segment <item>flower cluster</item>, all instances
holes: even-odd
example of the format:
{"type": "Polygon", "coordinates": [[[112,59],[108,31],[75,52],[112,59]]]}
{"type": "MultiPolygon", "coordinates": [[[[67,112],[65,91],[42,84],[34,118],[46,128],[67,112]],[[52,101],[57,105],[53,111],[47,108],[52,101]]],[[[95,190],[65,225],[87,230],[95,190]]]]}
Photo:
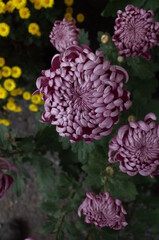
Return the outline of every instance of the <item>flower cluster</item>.
{"type": "MultiPolygon", "coordinates": [[[[74,0],[64,0],[65,5],[67,6],[65,12],[64,17],[69,23],[73,18],[73,10],[72,5],[74,4],[74,0]]],[[[83,13],[78,13],[75,18],[76,18],[76,20],[74,19],[75,22],[77,20],[78,23],[80,23],[84,22],[85,18],[83,13]]]]}
{"type": "Polygon", "coordinates": [[[14,181],[14,179],[9,175],[4,172],[4,169],[6,172],[6,170],[10,172],[11,171],[17,171],[16,167],[12,166],[6,158],[0,157],[0,198],[2,198],[5,193],[13,183],[14,181]]]}
{"type": "MultiPolygon", "coordinates": [[[[19,112],[21,111],[21,107],[17,105],[13,97],[23,94],[21,93],[23,92],[21,88],[16,88],[17,82],[16,84],[17,79],[21,77],[22,71],[20,67],[18,66],[8,67],[10,66],[5,65],[5,59],[2,57],[0,57],[0,99],[4,101],[0,102],[2,103],[2,106],[1,107],[5,110],[13,111],[15,112],[19,112]]],[[[10,121],[9,121],[5,119],[0,119],[0,124],[3,124],[7,126],[10,125],[10,121]]]]}
{"type": "Polygon", "coordinates": [[[124,12],[123,13],[120,9],[117,14],[118,15],[115,21],[115,25],[114,30],[115,28],[113,39],[115,45],[119,50],[119,55],[128,56],[126,57],[133,56],[142,56],[146,58],[148,61],[150,58],[150,53],[147,51],[151,48],[156,45],[159,45],[159,22],[154,22],[153,17],[154,19],[154,13],[150,10],[146,11],[146,10],[137,8],[132,5],[127,5],[124,12]]]}
{"type": "Polygon", "coordinates": [[[39,77],[36,82],[38,90],[34,93],[43,93],[44,106],[45,110],[43,113],[41,121],[45,122],[49,122],[54,125],[56,125],[56,129],[60,136],[68,136],[71,142],[75,142],[80,140],[83,138],[86,142],[90,142],[95,139],[98,140],[105,136],[109,135],[112,131],[113,127],[118,121],[119,112],[129,108],[131,105],[130,94],[123,86],[123,80],[128,81],[128,74],[122,67],[110,65],[110,61],[104,61],[104,56],[103,52],[96,51],[95,55],[86,45],[82,48],[76,46],[72,46],[63,52],[62,54],[58,54],[53,57],[51,65],[51,69],[42,72],[43,76],[39,77]]]}
{"type": "Polygon", "coordinates": [[[159,125],[155,123],[156,117],[155,113],[150,113],[145,116],[144,121],[139,121],[135,122],[130,120],[129,125],[125,125],[121,127],[118,131],[117,135],[112,139],[109,145],[109,162],[112,163],[119,161],[120,163],[120,170],[128,175],[133,176],[138,173],[144,176],[153,175],[159,174],[159,125]]]}
{"type": "Polygon", "coordinates": [[[62,52],[68,48],[69,47],[73,45],[78,45],[78,41],[77,36],[79,34],[80,30],[74,25],[73,20],[69,22],[64,18],[63,21],[55,21],[54,25],[50,34],[50,41],[55,48],[60,52],[62,52]]]}
{"type": "Polygon", "coordinates": [[[109,192],[103,193],[105,194],[101,193],[98,195],[93,194],[95,193],[90,192],[86,193],[86,198],[80,206],[78,210],[78,214],[80,218],[82,213],[82,211],[85,216],[85,222],[88,223],[95,224],[98,228],[107,227],[117,230],[127,226],[127,223],[125,219],[125,215],[127,214],[120,200],[118,199],[114,199],[110,196],[109,192]]]}

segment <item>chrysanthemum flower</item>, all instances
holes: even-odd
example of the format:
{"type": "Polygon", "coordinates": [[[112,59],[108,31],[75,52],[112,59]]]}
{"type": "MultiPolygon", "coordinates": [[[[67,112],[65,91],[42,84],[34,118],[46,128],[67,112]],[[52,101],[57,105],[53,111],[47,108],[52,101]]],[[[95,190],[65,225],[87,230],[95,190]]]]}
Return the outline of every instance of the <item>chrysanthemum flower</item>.
{"type": "Polygon", "coordinates": [[[95,193],[89,192],[87,193],[86,194],[86,198],[81,205],[78,210],[78,214],[81,218],[82,211],[85,216],[85,222],[88,223],[95,224],[98,228],[107,227],[117,230],[121,229],[123,227],[127,226],[127,223],[125,219],[125,215],[127,214],[120,200],[118,199],[114,199],[110,196],[109,192],[104,193],[106,194],[101,193],[98,195],[93,194],[95,193]]]}
{"type": "Polygon", "coordinates": [[[5,12],[5,3],[1,1],[0,2],[0,14],[6,13],[5,12]]]}
{"type": "Polygon", "coordinates": [[[60,20],[55,21],[53,28],[50,34],[50,41],[55,48],[60,52],[62,52],[69,47],[73,45],[78,45],[77,35],[79,34],[80,30],[77,28],[76,27],[73,22],[73,18],[69,23],[64,17],[63,21],[58,21],[60,20]]]}
{"type": "Polygon", "coordinates": [[[6,98],[8,94],[6,90],[2,87],[0,85],[0,99],[5,99],[6,98]]]}
{"type": "MultiPolygon", "coordinates": [[[[11,70],[12,72],[11,73],[12,77],[17,78],[19,78],[21,76],[22,72],[21,68],[18,66],[13,66],[11,70]]],[[[22,8],[21,10],[23,10],[22,8]]]]}
{"type": "Polygon", "coordinates": [[[20,18],[24,19],[28,19],[30,16],[31,15],[30,12],[29,8],[25,7],[23,9],[22,7],[19,11],[19,14],[20,18]]]}
{"type": "Polygon", "coordinates": [[[6,170],[10,172],[11,171],[17,171],[16,167],[12,166],[8,161],[6,158],[0,157],[0,198],[2,198],[2,197],[12,184],[13,184],[14,180],[11,176],[3,172],[4,169],[6,172],[6,170]]]}
{"type": "Polygon", "coordinates": [[[30,23],[28,27],[28,32],[32,34],[33,35],[37,35],[37,37],[40,32],[40,28],[38,24],[34,22],[32,23],[30,23]]]}
{"type": "Polygon", "coordinates": [[[7,24],[3,22],[1,22],[0,25],[0,36],[5,37],[7,37],[9,35],[10,31],[10,26],[7,24]]]}
{"type": "Polygon", "coordinates": [[[49,122],[54,125],[56,125],[56,129],[60,136],[68,136],[71,142],[75,142],[83,139],[89,143],[95,139],[98,140],[105,136],[109,135],[113,129],[113,125],[118,122],[119,111],[120,112],[131,107],[130,94],[123,86],[123,80],[128,81],[128,74],[121,66],[111,66],[109,61],[104,61],[104,54],[98,51],[94,54],[86,45],[82,48],[76,46],[72,46],[62,53],[54,56],[52,60],[51,69],[42,72],[43,76],[39,77],[36,82],[38,90],[34,93],[43,93],[44,106],[45,110],[43,113],[42,118],[42,122],[49,122]]]}
{"type": "Polygon", "coordinates": [[[8,66],[3,66],[2,69],[2,75],[3,77],[7,77],[11,76],[11,68],[8,66]]]}
{"type": "Polygon", "coordinates": [[[5,80],[3,84],[5,89],[8,91],[11,91],[15,89],[16,88],[16,84],[14,80],[9,78],[5,80]]]}
{"type": "Polygon", "coordinates": [[[0,67],[3,67],[5,64],[5,59],[2,57],[0,57],[0,67]]]}
{"type": "Polygon", "coordinates": [[[156,120],[156,116],[154,113],[150,113],[145,116],[144,121],[139,121],[135,122],[130,120],[129,125],[125,125],[120,128],[117,134],[111,141],[109,147],[109,161],[112,163],[119,161],[120,163],[120,170],[128,175],[133,176],[138,173],[144,176],[153,175],[159,174],[159,125],[154,122],[156,120]]]}
{"type": "Polygon", "coordinates": [[[11,13],[14,11],[15,7],[15,6],[12,0],[10,0],[6,3],[6,7],[5,5],[6,9],[6,11],[10,12],[11,13]]]}
{"type": "Polygon", "coordinates": [[[153,20],[154,16],[153,11],[149,10],[147,11],[143,9],[137,9],[139,8],[132,6],[134,5],[127,5],[124,12],[123,13],[120,9],[117,13],[117,17],[115,21],[115,25],[114,30],[115,28],[113,39],[115,45],[119,50],[119,55],[128,57],[131,56],[142,56],[146,58],[148,61],[150,58],[150,54],[148,51],[150,48],[156,45],[159,45],[159,22],[154,22],[153,20]]]}

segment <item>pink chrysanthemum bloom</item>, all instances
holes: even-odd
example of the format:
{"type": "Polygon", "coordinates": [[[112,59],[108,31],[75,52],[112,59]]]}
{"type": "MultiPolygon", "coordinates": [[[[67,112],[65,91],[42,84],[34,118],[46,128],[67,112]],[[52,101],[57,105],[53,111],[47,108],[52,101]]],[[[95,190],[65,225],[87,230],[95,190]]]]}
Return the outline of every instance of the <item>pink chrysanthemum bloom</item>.
{"type": "Polygon", "coordinates": [[[4,170],[7,171],[5,170],[10,171],[17,171],[16,167],[12,166],[8,161],[6,158],[0,157],[0,198],[2,198],[2,197],[12,184],[13,184],[14,180],[11,176],[3,172],[4,170]]]}
{"type": "Polygon", "coordinates": [[[57,20],[58,21],[55,21],[54,25],[50,34],[50,41],[55,48],[60,52],[62,52],[69,47],[73,45],[78,45],[78,41],[77,37],[80,31],[80,29],[76,28],[76,26],[74,24],[73,19],[69,23],[65,18],[61,21],[57,20]]]}
{"type": "Polygon", "coordinates": [[[86,198],[80,206],[78,210],[78,214],[80,218],[82,213],[82,211],[85,216],[85,222],[95,224],[98,228],[107,227],[117,230],[121,229],[123,227],[127,226],[127,223],[125,219],[125,215],[127,214],[120,200],[118,199],[114,199],[110,196],[109,192],[104,193],[106,194],[100,193],[99,195],[95,195],[94,193],[89,192],[87,193],[86,194],[86,198]]]}
{"type": "Polygon", "coordinates": [[[150,48],[156,45],[159,45],[159,22],[154,22],[153,20],[154,16],[153,11],[149,10],[147,11],[143,9],[137,9],[139,8],[132,6],[134,5],[127,5],[124,12],[123,13],[120,9],[117,13],[117,17],[115,21],[115,25],[114,30],[115,28],[113,39],[115,45],[119,50],[119,55],[128,57],[131,56],[142,56],[146,58],[148,61],[150,58],[150,54],[148,51],[150,48]]]}
{"type": "Polygon", "coordinates": [[[150,113],[145,116],[144,121],[131,122],[127,125],[122,126],[118,131],[117,136],[113,137],[110,143],[109,148],[109,162],[113,163],[119,161],[120,161],[120,170],[128,175],[133,176],[138,173],[144,176],[153,175],[159,174],[159,125],[153,121],[156,120],[156,116],[154,113],[150,113]]]}
{"type": "Polygon", "coordinates": [[[36,82],[38,90],[34,94],[39,93],[43,94],[44,105],[45,111],[43,112],[42,119],[43,122],[49,122],[54,125],[56,125],[56,129],[62,137],[68,136],[71,142],[75,142],[80,140],[83,138],[86,142],[90,142],[95,139],[98,140],[105,136],[109,135],[113,129],[113,125],[117,123],[119,112],[129,108],[131,105],[130,94],[123,86],[123,80],[128,80],[128,74],[121,66],[111,66],[109,61],[104,61],[104,54],[98,51],[94,54],[86,45],[82,48],[73,45],[60,55],[58,54],[54,56],[52,60],[51,69],[42,72],[43,76],[39,77],[36,82]]]}

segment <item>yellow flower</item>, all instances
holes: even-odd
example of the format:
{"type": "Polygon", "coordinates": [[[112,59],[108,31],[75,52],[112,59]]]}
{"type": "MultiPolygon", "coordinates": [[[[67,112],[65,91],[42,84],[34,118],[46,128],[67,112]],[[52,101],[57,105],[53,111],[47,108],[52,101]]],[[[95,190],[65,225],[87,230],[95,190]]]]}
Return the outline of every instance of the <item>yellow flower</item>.
{"type": "Polygon", "coordinates": [[[72,6],[74,2],[74,0],[64,0],[64,3],[68,6],[72,6]]]}
{"type": "Polygon", "coordinates": [[[2,124],[6,126],[9,126],[11,124],[10,120],[6,119],[0,119],[0,124],[2,124]]]}
{"type": "Polygon", "coordinates": [[[5,99],[6,98],[8,93],[7,92],[4,88],[0,87],[0,99],[5,99]]]}
{"type": "Polygon", "coordinates": [[[0,67],[3,67],[5,64],[5,59],[2,57],[0,57],[0,67]]]}
{"type": "Polygon", "coordinates": [[[0,36],[4,37],[8,36],[10,32],[10,28],[9,25],[3,22],[1,23],[0,24],[0,36]]]}
{"type": "Polygon", "coordinates": [[[37,112],[38,110],[38,106],[34,104],[30,104],[29,107],[30,111],[37,112]]]}
{"type": "Polygon", "coordinates": [[[13,111],[16,112],[21,112],[22,110],[21,106],[16,106],[15,110],[13,111]]]}
{"type": "Polygon", "coordinates": [[[16,91],[17,89],[17,94],[20,95],[23,93],[23,89],[21,88],[17,88],[16,91]]]}
{"type": "Polygon", "coordinates": [[[30,16],[30,12],[29,8],[25,7],[26,8],[22,8],[19,10],[19,14],[22,19],[28,19],[30,16]]]}
{"type": "Polygon", "coordinates": [[[0,14],[5,13],[5,3],[0,1],[0,14]]]}
{"type": "Polygon", "coordinates": [[[41,0],[41,3],[44,8],[51,8],[53,6],[54,2],[54,0],[41,0]]]}
{"type": "Polygon", "coordinates": [[[11,75],[13,76],[11,77],[18,78],[21,76],[22,72],[21,68],[17,66],[13,66],[11,70],[12,71],[11,75]]]}
{"type": "Polygon", "coordinates": [[[10,12],[11,13],[14,11],[15,7],[15,6],[12,0],[10,0],[6,3],[6,7],[5,5],[6,9],[6,11],[10,12]]]}
{"type": "Polygon", "coordinates": [[[17,97],[18,93],[17,89],[15,89],[11,91],[10,94],[10,95],[15,97],[16,95],[17,97]]]}
{"type": "Polygon", "coordinates": [[[27,91],[26,90],[23,94],[23,99],[27,101],[31,99],[31,93],[27,91]]]}
{"type": "Polygon", "coordinates": [[[32,34],[33,35],[37,35],[38,32],[40,32],[40,29],[38,24],[34,22],[35,23],[30,23],[28,27],[28,32],[32,34]]]}
{"type": "Polygon", "coordinates": [[[16,100],[12,97],[10,97],[9,96],[8,101],[10,101],[14,102],[16,100]]]}
{"type": "Polygon", "coordinates": [[[15,81],[12,79],[9,78],[5,80],[3,84],[5,89],[8,91],[11,91],[15,89],[16,85],[15,81]]]}
{"type": "Polygon", "coordinates": [[[36,104],[40,104],[41,100],[41,96],[37,94],[35,96],[34,94],[31,98],[32,103],[36,104]]]}
{"type": "Polygon", "coordinates": [[[2,78],[2,71],[0,69],[0,81],[2,78]]]}
{"type": "Polygon", "coordinates": [[[13,2],[15,6],[16,9],[20,9],[25,7],[26,5],[26,0],[13,0],[13,2]]]}
{"type": "Polygon", "coordinates": [[[8,101],[10,102],[7,102],[6,106],[8,110],[13,111],[16,109],[16,104],[12,101],[8,101]]]}
{"type": "Polygon", "coordinates": [[[5,67],[2,67],[2,75],[3,77],[7,77],[11,76],[11,68],[7,66],[3,66],[5,67]]]}
{"type": "Polygon", "coordinates": [[[73,12],[73,8],[71,7],[67,7],[66,9],[66,13],[68,13],[72,14],[73,12]]]}
{"type": "Polygon", "coordinates": [[[77,14],[76,18],[78,22],[82,23],[83,22],[85,18],[83,14],[82,13],[78,13],[80,14],[77,14]]]}
{"type": "Polygon", "coordinates": [[[67,13],[69,12],[65,13],[64,18],[66,18],[69,23],[72,19],[72,17],[71,13],[67,13]]]}
{"type": "Polygon", "coordinates": [[[34,3],[34,7],[36,10],[40,10],[42,6],[41,4],[41,0],[35,0],[34,3]]]}

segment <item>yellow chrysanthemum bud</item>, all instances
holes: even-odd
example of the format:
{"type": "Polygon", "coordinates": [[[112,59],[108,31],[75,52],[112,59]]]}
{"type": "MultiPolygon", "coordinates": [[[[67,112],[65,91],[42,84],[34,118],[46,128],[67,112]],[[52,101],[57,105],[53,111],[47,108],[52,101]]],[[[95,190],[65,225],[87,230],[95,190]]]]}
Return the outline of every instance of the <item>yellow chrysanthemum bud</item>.
{"type": "Polygon", "coordinates": [[[118,62],[121,63],[124,61],[124,57],[120,56],[118,56],[117,59],[118,62]]]}
{"type": "Polygon", "coordinates": [[[76,18],[79,23],[80,23],[84,22],[85,18],[83,14],[82,13],[78,13],[80,14],[77,14],[76,18]]]}
{"type": "Polygon", "coordinates": [[[0,67],[3,67],[5,64],[5,59],[2,57],[0,57],[0,67]]]}
{"type": "Polygon", "coordinates": [[[128,117],[128,122],[136,121],[136,120],[135,116],[131,115],[128,117]]]}
{"type": "Polygon", "coordinates": [[[3,77],[7,77],[11,76],[11,68],[7,66],[3,66],[2,69],[2,75],[3,77]]]}
{"type": "Polygon", "coordinates": [[[5,99],[6,98],[8,94],[6,90],[4,88],[0,87],[0,99],[5,99]]]}
{"type": "Polygon", "coordinates": [[[21,76],[22,72],[21,68],[17,66],[13,66],[11,70],[12,72],[11,73],[12,77],[17,78],[19,78],[21,76]]]}
{"type": "Polygon", "coordinates": [[[68,6],[72,6],[74,2],[74,0],[64,0],[64,3],[68,6]]]}
{"type": "Polygon", "coordinates": [[[9,25],[3,22],[1,23],[0,24],[0,36],[5,37],[7,37],[8,36],[10,32],[10,28],[9,25]]]}
{"type": "Polygon", "coordinates": [[[107,168],[106,166],[106,172],[111,176],[113,176],[114,172],[114,169],[112,167],[108,166],[107,168]]]}
{"type": "Polygon", "coordinates": [[[30,111],[37,112],[38,110],[38,106],[34,104],[30,104],[29,107],[30,111]]]}
{"type": "Polygon", "coordinates": [[[26,91],[24,92],[23,93],[23,99],[27,101],[31,99],[31,93],[27,91],[26,91]]]}
{"type": "Polygon", "coordinates": [[[19,10],[19,14],[22,19],[28,19],[30,16],[31,15],[30,12],[29,8],[25,7],[26,8],[22,8],[19,10]]]}
{"type": "Polygon", "coordinates": [[[6,3],[6,7],[5,5],[6,9],[6,11],[10,12],[11,13],[14,11],[15,7],[15,6],[12,0],[10,0],[6,3]]]}
{"type": "Polygon", "coordinates": [[[103,34],[101,37],[101,41],[104,45],[105,44],[109,41],[109,36],[107,34],[103,34]]]}
{"type": "Polygon", "coordinates": [[[12,79],[9,78],[5,80],[3,84],[4,88],[8,91],[11,91],[15,89],[16,85],[15,81],[12,79]]]}

